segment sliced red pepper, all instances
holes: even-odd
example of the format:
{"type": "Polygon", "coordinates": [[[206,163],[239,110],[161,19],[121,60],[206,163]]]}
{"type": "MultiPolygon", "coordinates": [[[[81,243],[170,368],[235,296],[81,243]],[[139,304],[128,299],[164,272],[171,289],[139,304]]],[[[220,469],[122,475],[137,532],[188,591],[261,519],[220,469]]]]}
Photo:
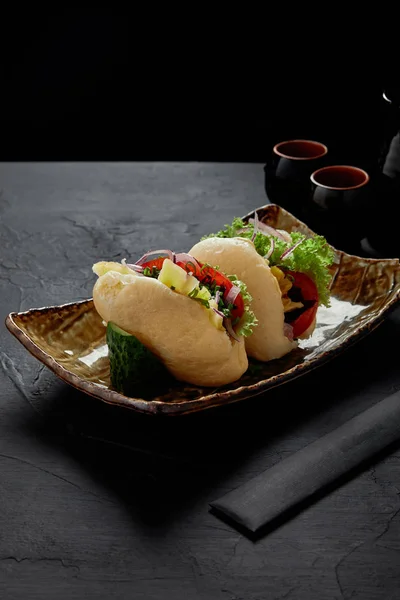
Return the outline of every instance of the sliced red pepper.
{"type": "MultiPolygon", "coordinates": [[[[221,288],[221,297],[225,300],[229,291],[234,285],[230,279],[220,272],[208,265],[204,266],[203,264],[196,260],[191,261],[189,260],[179,260],[175,263],[186,271],[186,272],[191,273],[202,283],[211,285],[214,283],[221,288]]],[[[231,314],[232,321],[239,318],[244,314],[244,302],[241,294],[239,293],[236,298],[231,314]]],[[[159,257],[142,264],[143,268],[155,266],[157,269],[161,270],[164,260],[168,257],[159,257]]]]}
{"type": "Polygon", "coordinates": [[[294,337],[298,337],[304,333],[311,325],[315,317],[318,307],[318,293],[317,288],[313,280],[309,276],[304,273],[285,270],[285,273],[291,276],[293,280],[293,287],[299,288],[303,300],[308,303],[312,302],[312,305],[305,309],[295,320],[290,322],[290,324],[293,328],[293,333],[294,337]]]}
{"type": "MultiPolygon", "coordinates": [[[[200,261],[196,261],[200,268],[195,267],[194,275],[201,283],[210,285],[215,284],[221,288],[221,295],[225,302],[228,293],[234,285],[232,281],[222,273],[208,265],[204,266],[200,261]]],[[[244,312],[244,302],[241,293],[239,293],[236,298],[234,303],[234,307],[231,312],[231,317],[233,321],[237,318],[240,318],[244,312]]],[[[188,272],[193,272],[192,267],[193,263],[191,263],[188,272]]],[[[178,262],[179,266],[186,268],[183,263],[178,262]]]]}
{"type": "Polygon", "coordinates": [[[144,269],[145,268],[147,267],[151,269],[153,266],[157,268],[159,270],[161,270],[164,260],[168,257],[158,257],[160,258],[153,259],[141,265],[144,269]]]}

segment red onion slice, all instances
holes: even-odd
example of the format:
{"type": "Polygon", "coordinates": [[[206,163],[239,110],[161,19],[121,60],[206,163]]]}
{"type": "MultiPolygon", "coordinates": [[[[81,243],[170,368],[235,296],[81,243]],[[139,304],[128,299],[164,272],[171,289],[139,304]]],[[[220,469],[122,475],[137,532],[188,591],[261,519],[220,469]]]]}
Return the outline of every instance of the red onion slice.
{"type": "Polygon", "coordinates": [[[255,210],[254,217],[254,229],[252,237],[251,236],[251,241],[254,241],[258,232],[259,226],[259,220],[257,212],[255,210]]]}
{"type": "Polygon", "coordinates": [[[185,263],[185,264],[190,262],[193,263],[196,268],[201,269],[201,266],[197,260],[192,255],[185,253],[177,253],[175,256],[175,262],[181,262],[185,263]]]}
{"type": "Polygon", "coordinates": [[[144,267],[140,266],[141,265],[125,263],[125,267],[126,266],[134,271],[138,273],[142,273],[144,271],[144,267]]]}
{"type": "Polygon", "coordinates": [[[270,242],[270,247],[267,253],[264,257],[264,259],[269,259],[273,252],[274,252],[275,246],[275,241],[274,237],[271,237],[270,242]]]}
{"type": "Polygon", "coordinates": [[[225,303],[228,304],[230,303],[233,305],[237,297],[240,293],[241,292],[240,288],[234,285],[233,285],[229,291],[228,292],[225,298],[225,303]]]}
{"type": "Polygon", "coordinates": [[[291,234],[288,232],[284,230],[280,229],[281,230],[277,230],[286,242],[287,242],[291,243],[292,241],[291,234]]]}
{"type": "MultiPolygon", "coordinates": [[[[273,236],[278,238],[282,240],[283,241],[287,241],[285,237],[276,229],[259,221],[258,224],[258,231],[267,235],[273,236]]],[[[255,223],[254,219],[250,218],[249,221],[251,223],[255,223]]]]}
{"type": "Polygon", "coordinates": [[[281,254],[280,259],[281,260],[285,259],[292,254],[295,249],[303,242],[305,238],[304,238],[300,240],[295,244],[281,254]]]}
{"type": "Polygon", "coordinates": [[[212,309],[212,310],[221,317],[224,318],[224,314],[222,312],[215,308],[212,309]]]}
{"type": "Polygon", "coordinates": [[[241,340],[238,336],[233,329],[232,324],[230,319],[226,318],[224,318],[224,322],[223,323],[229,335],[238,342],[241,342],[241,340]]]}
{"type": "Polygon", "coordinates": [[[219,303],[221,294],[220,290],[217,290],[215,297],[215,300],[218,306],[219,303]]]}
{"type": "Polygon", "coordinates": [[[288,341],[293,341],[294,339],[293,331],[293,327],[288,323],[284,323],[284,335],[290,340],[288,341]]]}
{"type": "Polygon", "coordinates": [[[164,258],[162,257],[168,258],[172,261],[174,262],[174,259],[175,253],[170,250],[166,249],[161,249],[163,250],[157,250],[151,251],[143,255],[135,264],[140,266],[141,265],[157,258],[164,258]]]}

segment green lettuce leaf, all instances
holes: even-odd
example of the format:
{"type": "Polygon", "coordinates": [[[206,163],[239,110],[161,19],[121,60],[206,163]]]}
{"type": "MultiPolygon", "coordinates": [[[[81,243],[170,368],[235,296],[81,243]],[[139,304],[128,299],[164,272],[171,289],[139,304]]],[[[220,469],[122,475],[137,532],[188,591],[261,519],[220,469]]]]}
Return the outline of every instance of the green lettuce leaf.
{"type": "Polygon", "coordinates": [[[250,336],[253,332],[254,328],[258,324],[258,320],[253,312],[250,307],[252,301],[252,297],[248,291],[246,284],[242,281],[237,278],[236,275],[231,275],[227,277],[232,281],[232,283],[236,286],[240,288],[244,304],[244,312],[241,318],[237,328],[235,330],[237,334],[246,337],[250,336]]]}
{"type": "MultiPolygon", "coordinates": [[[[319,304],[330,307],[330,286],[332,279],[332,274],[329,268],[334,262],[334,252],[323,236],[317,235],[308,237],[297,231],[290,234],[291,241],[285,241],[275,237],[274,241],[275,245],[272,253],[268,260],[269,266],[285,267],[290,270],[306,273],[313,280],[318,290],[319,304]],[[288,257],[281,259],[281,255],[300,240],[303,240],[288,257]]],[[[213,237],[227,238],[240,237],[251,239],[254,231],[254,224],[246,223],[239,217],[235,217],[231,224],[226,224],[225,228],[215,233],[203,236],[201,240],[213,237]]],[[[271,246],[271,236],[258,232],[253,242],[256,250],[263,257],[267,254],[271,246]]]]}

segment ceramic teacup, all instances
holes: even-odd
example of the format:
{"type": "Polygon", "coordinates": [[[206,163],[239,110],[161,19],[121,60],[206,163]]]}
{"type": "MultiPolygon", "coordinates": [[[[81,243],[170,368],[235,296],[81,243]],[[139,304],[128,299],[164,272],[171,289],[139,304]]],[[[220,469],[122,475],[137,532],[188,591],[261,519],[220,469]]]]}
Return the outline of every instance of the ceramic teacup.
{"type": "Polygon", "coordinates": [[[364,169],[350,165],[329,165],[314,171],[310,176],[311,184],[311,191],[307,208],[307,224],[318,233],[325,236],[328,242],[339,249],[352,252],[356,250],[365,233],[368,209],[370,176],[364,169]]]}
{"type": "Polygon", "coordinates": [[[293,139],[279,142],[274,146],[264,167],[265,175],[265,191],[270,201],[283,207],[301,219],[303,206],[309,194],[310,188],[310,176],[313,171],[324,165],[328,149],[326,145],[318,141],[303,139],[293,139]]]}

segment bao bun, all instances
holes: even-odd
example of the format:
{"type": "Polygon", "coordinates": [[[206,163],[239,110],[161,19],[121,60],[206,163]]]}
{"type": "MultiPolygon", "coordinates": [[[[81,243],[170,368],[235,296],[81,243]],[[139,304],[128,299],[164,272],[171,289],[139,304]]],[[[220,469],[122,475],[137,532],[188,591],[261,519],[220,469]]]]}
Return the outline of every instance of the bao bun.
{"type": "Polygon", "coordinates": [[[211,237],[201,241],[190,249],[189,253],[202,263],[206,262],[214,266],[218,266],[223,272],[235,275],[246,284],[248,291],[253,299],[250,307],[259,321],[251,336],[245,339],[247,354],[261,361],[267,361],[281,357],[297,347],[297,342],[289,340],[284,334],[284,314],[281,291],[277,280],[272,273],[265,259],[258,254],[251,240],[243,238],[223,238],[211,237]]]}
{"type": "Polygon", "coordinates": [[[200,386],[221,386],[238,380],[249,367],[243,337],[239,343],[229,337],[225,329],[217,329],[210,321],[207,308],[190,298],[174,291],[156,279],[148,277],[142,277],[133,272],[125,275],[111,270],[100,276],[93,287],[93,297],[95,308],[106,323],[110,321],[137,338],[160,359],[176,379],[200,386]]]}

